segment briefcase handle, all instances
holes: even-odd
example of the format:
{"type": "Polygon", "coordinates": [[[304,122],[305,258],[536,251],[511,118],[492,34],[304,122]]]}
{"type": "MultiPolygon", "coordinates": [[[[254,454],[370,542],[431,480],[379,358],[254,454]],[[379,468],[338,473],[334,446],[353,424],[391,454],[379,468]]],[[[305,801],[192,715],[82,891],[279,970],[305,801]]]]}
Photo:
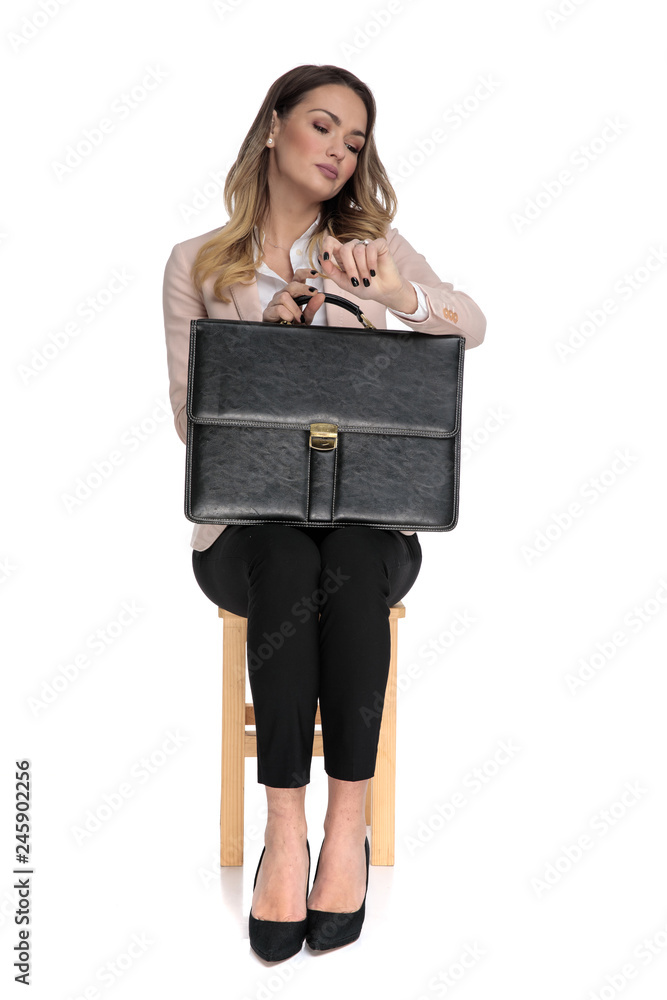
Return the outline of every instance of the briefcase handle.
{"type": "MultiPolygon", "coordinates": [[[[331,293],[325,293],[325,302],[345,308],[352,312],[367,329],[376,329],[369,319],[365,315],[359,306],[341,296],[331,293]]],[[[301,295],[294,298],[295,303],[300,306],[305,304],[310,301],[311,296],[301,295]]],[[[281,320],[280,324],[291,325],[289,321],[285,320],[281,320]]]]}

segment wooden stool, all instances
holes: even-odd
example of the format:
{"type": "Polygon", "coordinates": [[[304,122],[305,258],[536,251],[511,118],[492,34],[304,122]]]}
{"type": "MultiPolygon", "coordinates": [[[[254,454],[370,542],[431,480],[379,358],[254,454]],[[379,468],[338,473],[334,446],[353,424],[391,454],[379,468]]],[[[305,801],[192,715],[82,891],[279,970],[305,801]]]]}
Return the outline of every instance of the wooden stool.
{"type": "MultiPolygon", "coordinates": [[[[245,758],[257,756],[256,732],[245,727],[255,725],[254,706],[245,702],[247,619],[219,607],[218,614],[223,620],[222,747],[221,811],[220,816],[221,847],[220,866],[239,866],[243,864],[244,830],[244,794],[245,758]]],[[[397,654],[397,635],[398,619],[405,617],[405,606],[400,601],[390,609],[389,619],[391,642],[390,665],[382,715],[375,774],[369,781],[366,799],[366,823],[371,826],[371,865],[394,865],[397,654]]],[[[314,731],[313,756],[323,756],[321,728],[314,731]]],[[[318,706],[315,723],[321,727],[320,711],[318,706]]]]}

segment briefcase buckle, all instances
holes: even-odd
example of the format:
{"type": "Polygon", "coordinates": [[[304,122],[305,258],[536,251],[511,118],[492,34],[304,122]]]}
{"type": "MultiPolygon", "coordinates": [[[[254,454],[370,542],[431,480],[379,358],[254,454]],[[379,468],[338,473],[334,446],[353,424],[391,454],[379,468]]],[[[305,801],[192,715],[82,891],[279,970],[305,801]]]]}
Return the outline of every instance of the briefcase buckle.
{"type": "Polygon", "coordinates": [[[335,449],[337,445],[337,425],[329,423],[310,423],[310,433],[309,446],[316,450],[327,451],[335,449]]]}

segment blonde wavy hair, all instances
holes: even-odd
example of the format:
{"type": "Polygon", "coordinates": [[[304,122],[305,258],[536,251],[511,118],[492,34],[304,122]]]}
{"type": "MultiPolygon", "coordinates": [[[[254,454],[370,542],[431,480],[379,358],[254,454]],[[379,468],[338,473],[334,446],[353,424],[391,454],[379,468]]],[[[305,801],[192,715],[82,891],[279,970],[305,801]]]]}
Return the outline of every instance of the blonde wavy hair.
{"type": "Polygon", "coordinates": [[[364,103],[367,113],[366,139],[357,159],[354,173],[336,196],[322,203],[319,224],[308,243],[307,252],[310,268],[319,270],[317,263],[313,263],[313,251],[321,251],[321,236],[330,234],[342,242],[354,239],[376,239],[384,236],[397,211],[397,196],[378,155],[374,137],[376,114],[375,100],[369,88],[351,72],[333,65],[301,65],[283,74],[272,84],[227,176],[224,189],[224,204],[230,220],[198,250],[192,269],[192,279],[199,292],[206,278],[215,274],[213,289],[217,298],[227,303],[232,300],[222,294],[223,288],[238,282],[249,285],[265,256],[253,239],[254,226],[260,229],[269,209],[268,172],[271,149],[266,145],[274,107],[279,119],[286,120],[311,89],[328,84],[344,85],[354,91],[364,103]]]}

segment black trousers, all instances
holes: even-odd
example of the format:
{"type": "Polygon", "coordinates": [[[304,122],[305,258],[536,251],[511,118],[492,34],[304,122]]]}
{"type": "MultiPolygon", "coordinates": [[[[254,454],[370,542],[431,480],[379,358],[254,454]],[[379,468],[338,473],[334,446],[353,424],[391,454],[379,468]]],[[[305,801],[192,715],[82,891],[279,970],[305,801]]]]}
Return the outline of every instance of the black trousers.
{"type": "Polygon", "coordinates": [[[316,708],[320,702],[325,773],[335,778],[352,781],[370,778],[374,775],[382,711],[390,660],[389,607],[406,595],[420,572],[422,556],[418,535],[352,525],[334,528],[298,527],[270,523],[249,526],[229,525],[206,551],[193,550],[193,570],[201,590],[218,606],[247,618],[247,662],[256,723],[258,783],[276,787],[299,787],[309,783],[316,708]]]}

